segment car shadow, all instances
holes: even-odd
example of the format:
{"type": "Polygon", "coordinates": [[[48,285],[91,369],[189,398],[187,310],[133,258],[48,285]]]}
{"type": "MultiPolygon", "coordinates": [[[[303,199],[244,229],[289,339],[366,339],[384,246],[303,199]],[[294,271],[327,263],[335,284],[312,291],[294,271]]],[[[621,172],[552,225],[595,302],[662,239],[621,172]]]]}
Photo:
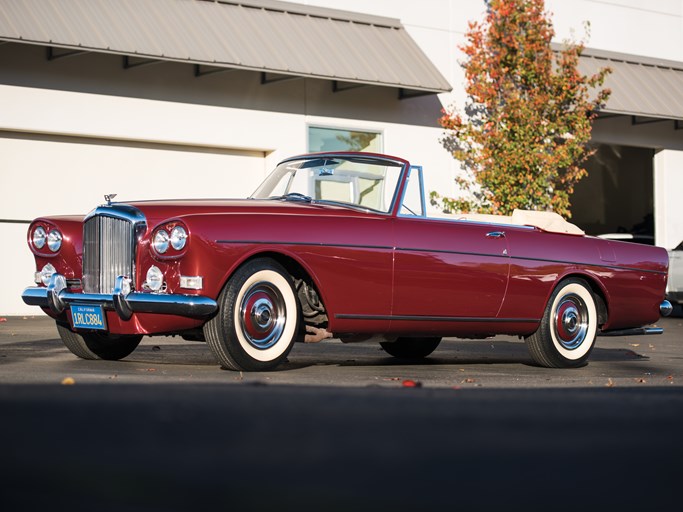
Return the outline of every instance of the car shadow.
{"type": "MultiPolygon", "coordinates": [[[[271,371],[278,372],[294,371],[316,366],[361,367],[430,366],[519,365],[539,367],[531,358],[523,341],[489,340],[445,340],[433,354],[425,358],[398,358],[390,356],[379,347],[368,344],[345,344],[335,341],[314,345],[296,344],[285,362],[271,371]]],[[[149,365],[198,366],[218,366],[207,346],[201,343],[161,338],[145,338],[135,351],[120,362],[149,365]]],[[[0,347],[0,365],[31,359],[47,359],[66,355],[78,359],[70,354],[59,339],[40,339],[3,343],[0,347]]],[[[627,348],[606,348],[597,346],[593,351],[588,362],[614,362],[649,361],[649,357],[627,348]]]]}

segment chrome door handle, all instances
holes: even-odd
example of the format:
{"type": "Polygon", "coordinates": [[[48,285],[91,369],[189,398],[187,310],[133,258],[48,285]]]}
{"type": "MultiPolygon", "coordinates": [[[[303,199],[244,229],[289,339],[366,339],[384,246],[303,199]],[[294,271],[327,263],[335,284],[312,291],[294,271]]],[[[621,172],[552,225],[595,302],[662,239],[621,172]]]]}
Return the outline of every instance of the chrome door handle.
{"type": "Polygon", "coordinates": [[[503,231],[494,231],[486,234],[486,237],[489,238],[504,238],[505,236],[505,232],[503,231]]]}

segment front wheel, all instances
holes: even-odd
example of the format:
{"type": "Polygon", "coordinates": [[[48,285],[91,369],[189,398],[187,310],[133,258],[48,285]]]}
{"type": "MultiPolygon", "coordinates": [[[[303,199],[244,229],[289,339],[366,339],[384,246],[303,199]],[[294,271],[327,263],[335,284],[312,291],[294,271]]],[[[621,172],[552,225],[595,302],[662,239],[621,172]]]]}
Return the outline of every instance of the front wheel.
{"type": "Polygon", "coordinates": [[[99,333],[77,333],[58,323],[57,328],[58,332],[63,343],[72,353],[80,358],[88,360],[95,360],[99,359],[108,360],[118,360],[124,358],[132,353],[137,347],[142,339],[143,335],[119,335],[99,333]]]}
{"type": "Polygon", "coordinates": [[[595,298],[588,284],[583,279],[569,279],[560,283],[551,296],[546,307],[541,323],[537,331],[526,339],[526,343],[531,356],[538,365],[551,368],[565,368],[578,367],[585,364],[595,344],[598,320],[595,298]]]}
{"type": "Polygon", "coordinates": [[[427,357],[437,348],[441,341],[441,337],[426,337],[410,338],[402,337],[393,342],[381,342],[380,345],[387,353],[397,358],[412,359],[419,359],[427,357]]]}
{"type": "Polygon", "coordinates": [[[204,326],[204,335],[212,352],[223,368],[231,370],[246,371],[261,371],[271,369],[284,361],[293,344],[299,335],[299,307],[291,278],[284,268],[274,260],[267,258],[260,258],[251,261],[240,267],[230,279],[218,298],[220,312],[204,326]]]}

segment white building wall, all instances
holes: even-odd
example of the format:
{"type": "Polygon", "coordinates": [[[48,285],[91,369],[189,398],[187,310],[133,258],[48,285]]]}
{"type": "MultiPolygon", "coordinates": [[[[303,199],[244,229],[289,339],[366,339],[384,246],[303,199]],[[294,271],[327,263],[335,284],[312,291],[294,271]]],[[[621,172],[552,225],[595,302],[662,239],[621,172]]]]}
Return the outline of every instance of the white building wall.
{"type": "Polygon", "coordinates": [[[655,205],[655,244],[671,250],[683,241],[683,214],[681,214],[681,207],[683,195],[683,151],[663,150],[656,153],[654,160],[654,167],[655,181],[654,185],[655,205]]]}

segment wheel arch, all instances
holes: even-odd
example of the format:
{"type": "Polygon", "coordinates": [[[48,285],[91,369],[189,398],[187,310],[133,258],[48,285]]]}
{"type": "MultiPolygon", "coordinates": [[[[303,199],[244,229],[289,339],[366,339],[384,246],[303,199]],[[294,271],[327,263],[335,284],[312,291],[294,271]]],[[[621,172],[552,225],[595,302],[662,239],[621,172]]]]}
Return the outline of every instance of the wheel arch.
{"type": "MultiPolygon", "coordinates": [[[[272,250],[266,250],[252,253],[235,265],[233,269],[227,275],[222,284],[221,289],[225,287],[237,270],[243,266],[254,260],[262,258],[267,258],[275,261],[283,267],[294,281],[296,285],[302,280],[309,286],[313,286],[318,296],[324,310],[329,317],[328,303],[325,299],[325,293],[321,288],[313,272],[301,261],[292,255],[272,250]]],[[[295,293],[303,309],[305,305],[302,298],[299,293],[295,293]]]]}

